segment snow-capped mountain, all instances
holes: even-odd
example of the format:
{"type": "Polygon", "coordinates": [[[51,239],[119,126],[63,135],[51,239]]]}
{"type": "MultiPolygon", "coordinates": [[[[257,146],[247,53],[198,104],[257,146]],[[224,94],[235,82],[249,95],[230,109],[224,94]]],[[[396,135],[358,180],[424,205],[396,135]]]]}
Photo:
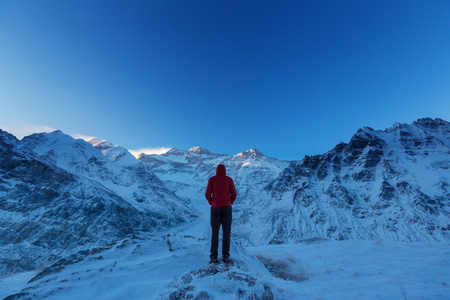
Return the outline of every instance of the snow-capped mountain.
{"type": "Polygon", "coordinates": [[[178,199],[174,193],[167,189],[161,180],[152,172],[148,166],[135,158],[124,148],[113,145],[107,141],[97,144],[93,147],[91,143],[66,135],[60,131],[35,134],[23,138],[22,143],[47,161],[73,173],[96,181],[134,205],[139,210],[165,214],[172,212],[171,218],[188,215],[189,211],[183,202],[178,199]]]}
{"type": "Polygon", "coordinates": [[[0,272],[3,274],[11,272],[34,269],[48,260],[51,261],[82,246],[102,246],[140,230],[145,231],[153,231],[179,224],[194,216],[191,210],[158,179],[145,164],[135,159],[133,164],[125,167],[109,159],[87,142],[73,139],[59,131],[47,134],[34,134],[20,141],[6,132],[0,130],[0,258],[2,262],[0,272]]]}
{"type": "Polygon", "coordinates": [[[97,138],[93,138],[86,141],[102,152],[104,156],[106,156],[109,160],[113,161],[122,165],[133,165],[137,163],[136,159],[129,151],[122,147],[117,145],[114,145],[110,142],[106,140],[102,140],[97,138]]]}
{"type": "Polygon", "coordinates": [[[254,199],[241,199],[249,209],[243,209],[240,215],[234,218],[235,229],[256,244],[295,242],[310,238],[357,239],[406,241],[450,241],[450,123],[442,120],[425,118],[411,124],[397,124],[383,131],[367,127],[359,130],[351,139],[349,143],[340,143],[332,150],[322,155],[306,156],[302,161],[293,161],[278,178],[271,182],[254,199]]]}
{"type": "Polygon", "coordinates": [[[180,197],[184,198],[195,206],[207,205],[204,195],[208,178],[215,175],[217,164],[223,164],[226,166],[227,174],[233,178],[238,191],[239,197],[243,198],[255,192],[260,190],[279,175],[290,163],[270,157],[264,155],[256,149],[251,149],[232,156],[212,153],[197,146],[186,151],[179,150],[174,148],[164,154],[158,155],[151,155],[141,154],[138,159],[147,163],[159,178],[164,181],[167,187],[173,191],[180,197]]]}
{"type": "Polygon", "coordinates": [[[440,119],[425,118],[411,124],[397,124],[385,130],[374,130],[368,127],[360,129],[351,139],[349,143],[341,143],[329,152],[289,163],[265,156],[254,148],[233,156],[214,154],[198,147],[185,151],[174,149],[162,155],[141,155],[139,159],[149,164],[155,172],[177,195],[201,206],[205,204],[203,194],[207,179],[214,174],[216,165],[222,162],[227,168],[227,174],[234,179],[238,192],[238,198],[234,205],[233,232],[253,244],[282,243],[297,242],[308,238],[363,239],[418,241],[449,240],[450,220],[449,190],[450,178],[450,144],[449,123],[440,119]]]}
{"type": "Polygon", "coordinates": [[[448,268],[448,243],[427,244],[450,240],[450,123],[442,120],[425,118],[411,124],[397,124],[385,130],[361,129],[346,143],[341,143],[327,153],[289,162],[269,157],[254,149],[230,156],[195,147],[185,151],[173,149],[162,155],[141,155],[137,160],[125,149],[102,139],[76,140],[58,131],[47,134],[33,134],[20,141],[0,129],[0,296],[8,296],[12,299],[46,298],[55,299],[103,298],[220,299],[238,298],[249,299],[262,298],[273,299],[330,297],[347,298],[351,289],[351,298],[394,298],[409,295],[442,298],[448,293],[448,280],[442,276],[448,268]],[[238,189],[238,197],[233,208],[232,264],[212,266],[207,264],[210,234],[208,208],[203,194],[209,177],[215,175],[216,165],[225,164],[238,189]],[[347,287],[356,277],[359,281],[356,290],[347,287]],[[422,243],[387,243],[379,241],[417,241],[422,243]],[[373,285],[374,276],[383,285],[373,285]],[[389,291],[381,296],[380,289],[389,291]],[[411,267],[422,272],[411,272],[411,267]]]}

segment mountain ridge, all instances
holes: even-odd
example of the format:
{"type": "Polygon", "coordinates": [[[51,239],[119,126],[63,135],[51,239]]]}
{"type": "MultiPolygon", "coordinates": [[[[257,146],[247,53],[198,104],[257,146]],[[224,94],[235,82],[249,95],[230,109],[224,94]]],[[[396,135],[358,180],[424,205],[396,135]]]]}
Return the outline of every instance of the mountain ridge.
{"type": "Polygon", "coordinates": [[[410,124],[396,124],[383,130],[375,130],[369,127],[360,128],[347,143],[341,142],[328,152],[289,162],[266,156],[254,148],[234,155],[216,154],[197,146],[185,151],[173,148],[165,154],[141,155],[137,160],[126,149],[101,139],[86,141],[76,140],[60,131],[43,134],[33,134],[20,140],[0,129],[0,200],[1,228],[13,229],[1,232],[0,257],[5,263],[1,273],[34,269],[49,257],[60,255],[64,249],[87,245],[103,245],[138,231],[164,230],[197,218],[208,218],[208,206],[204,196],[207,179],[214,175],[217,164],[224,163],[238,190],[238,198],[233,207],[233,234],[242,244],[257,245],[295,243],[311,239],[356,239],[398,241],[450,241],[450,123],[441,119],[422,118],[410,124]],[[12,258],[8,254],[15,246],[21,254],[21,259],[12,258]],[[92,221],[96,227],[89,226],[92,221]]]}
{"type": "Polygon", "coordinates": [[[82,247],[101,247],[137,231],[145,231],[152,232],[175,226],[195,217],[194,213],[155,176],[146,165],[138,161],[134,164],[126,167],[110,160],[87,142],[73,139],[59,131],[48,134],[34,134],[20,141],[10,134],[0,130],[0,261],[0,274],[33,270],[48,261],[53,261],[82,247]]]}
{"type": "MultiPolygon", "coordinates": [[[[423,240],[429,241],[436,240],[444,241],[449,239],[448,232],[450,228],[450,196],[448,188],[450,180],[447,170],[450,166],[450,123],[439,119],[423,118],[412,124],[398,124],[384,130],[374,130],[368,127],[358,130],[348,143],[341,143],[326,153],[307,157],[299,161],[292,161],[279,177],[264,188],[264,202],[267,208],[274,202],[283,203],[286,207],[274,207],[271,211],[281,211],[281,216],[278,220],[265,213],[260,219],[252,221],[265,227],[266,235],[265,242],[272,243],[294,242],[304,238],[373,239],[410,241],[423,240]],[[266,226],[263,220],[272,220],[272,227],[266,226]]],[[[262,237],[254,234],[254,241],[262,237]]]]}

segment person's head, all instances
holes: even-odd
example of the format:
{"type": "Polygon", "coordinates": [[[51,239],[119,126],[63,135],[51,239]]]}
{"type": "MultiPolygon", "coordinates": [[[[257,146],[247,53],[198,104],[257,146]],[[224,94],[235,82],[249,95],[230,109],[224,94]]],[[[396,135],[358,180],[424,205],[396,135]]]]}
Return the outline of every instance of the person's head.
{"type": "Polygon", "coordinates": [[[226,174],[226,169],[224,165],[223,164],[219,164],[217,167],[216,171],[216,175],[219,176],[225,176],[226,174]]]}

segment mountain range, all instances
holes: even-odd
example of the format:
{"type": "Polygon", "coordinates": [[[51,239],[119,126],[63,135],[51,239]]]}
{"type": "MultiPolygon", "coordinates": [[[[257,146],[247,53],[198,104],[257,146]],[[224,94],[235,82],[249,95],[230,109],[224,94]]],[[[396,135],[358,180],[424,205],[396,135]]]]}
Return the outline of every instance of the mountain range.
{"type": "Polygon", "coordinates": [[[97,138],[86,141],[74,138],[59,131],[33,134],[20,140],[0,129],[0,272],[4,274],[36,269],[76,251],[101,247],[138,232],[162,232],[193,221],[207,218],[208,206],[203,194],[208,178],[215,174],[215,167],[220,163],[227,167],[227,174],[234,179],[238,192],[233,211],[233,237],[244,245],[259,245],[293,243],[317,239],[354,239],[392,241],[450,241],[450,123],[440,119],[424,118],[410,124],[397,124],[385,130],[377,130],[367,127],[358,130],[348,143],[341,143],[329,152],[289,162],[266,156],[254,148],[235,155],[216,154],[196,146],[186,151],[173,148],[166,153],[158,155],[141,154],[137,159],[124,148],[97,138]]]}
{"type": "Polygon", "coordinates": [[[90,144],[82,140],[77,140],[59,131],[35,134],[19,140],[5,131],[0,131],[0,244],[1,274],[31,270],[77,250],[94,246],[103,246],[138,231],[155,231],[177,225],[195,217],[184,201],[167,189],[162,181],[154,175],[149,166],[135,159],[127,161],[127,155],[113,155],[116,150],[112,149],[104,155],[90,144]]]}

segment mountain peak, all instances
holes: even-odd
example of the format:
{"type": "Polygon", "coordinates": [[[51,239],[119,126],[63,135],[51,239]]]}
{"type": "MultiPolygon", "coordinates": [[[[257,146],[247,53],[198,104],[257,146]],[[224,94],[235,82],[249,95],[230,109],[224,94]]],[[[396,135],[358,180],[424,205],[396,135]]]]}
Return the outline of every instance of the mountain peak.
{"type": "Polygon", "coordinates": [[[253,148],[246,151],[241,152],[238,156],[250,158],[251,157],[256,157],[254,158],[260,157],[264,157],[265,155],[256,149],[254,148],[253,148]]]}
{"type": "Polygon", "coordinates": [[[208,150],[197,146],[195,147],[193,147],[188,150],[188,152],[198,153],[199,154],[210,154],[212,153],[208,150]]]}
{"type": "Polygon", "coordinates": [[[436,128],[440,126],[449,126],[450,124],[450,123],[439,118],[431,119],[433,118],[426,117],[428,118],[423,118],[419,119],[412,124],[417,125],[424,127],[431,128],[436,128]]]}
{"type": "Polygon", "coordinates": [[[5,147],[10,148],[8,147],[14,146],[17,144],[18,140],[15,136],[7,132],[0,129],[0,148],[5,147]]]}
{"type": "Polygon", "coordinates": [[[388,129],[384,130],[389,132],[392,131],[396,129],[404,129],[411,128],[411,126],[421,127],[424,128],[435,129],[441,127],[449,127],[450,123],[442,119],[438,118],[432,119],[434,118],[427,117],[425,118],[421,118],[411,124],[407,124],[396,122],[395,122],[391,128],[386,128],[388,129]]]}
{"type": "Polygon", "coordinates": [[[111,143],[111,142],[97,138],[93,138],[86,141],[96,148],[101,151],[111,149],[115,147],[117,147],[111,143]]]}
{"type": "Polygon", "coordinates": [[[170,155],[174,155],[178,156],[186,154],[185,153],[185,152],[180,150],[176,148],[171,148],[171,149],[166,152],[167,153],[161,154],[165,156],[170,155]]]}
{"type": "MultiPolygon", "coordinates": [[[[55,130],[51,132],[46,133],[48,132],[35,133],[35,134],[43,137],[55,139],[68,136],[63,132],[60,130],[55,130]]],[[[33,133],[32,135],[34,135],[33,133]]]]}

